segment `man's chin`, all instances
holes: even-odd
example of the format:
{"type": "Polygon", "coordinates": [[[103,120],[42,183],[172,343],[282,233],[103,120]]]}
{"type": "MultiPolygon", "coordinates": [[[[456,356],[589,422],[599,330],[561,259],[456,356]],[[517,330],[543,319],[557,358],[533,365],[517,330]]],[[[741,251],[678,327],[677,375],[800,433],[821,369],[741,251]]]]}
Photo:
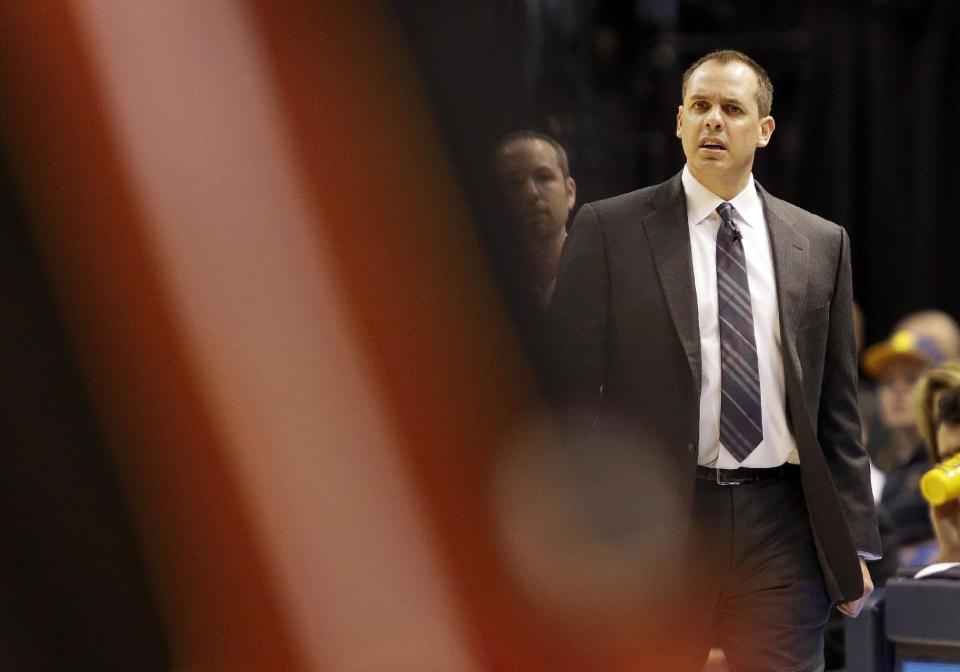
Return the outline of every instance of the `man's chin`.
{"type": "Polygon", "coordinates": [[[730,163],[727,155],[709,155],[707,156],[698,156],[694,163],[701,171],[714,173],[729,170],[730,163]]]}
{"type": "Polygon", "coordinates": [[[554,227],[550,221],[539,218],[525,221],[525,231],[529,238],[536,239],[546,239],[554,236],[554,227]]]}

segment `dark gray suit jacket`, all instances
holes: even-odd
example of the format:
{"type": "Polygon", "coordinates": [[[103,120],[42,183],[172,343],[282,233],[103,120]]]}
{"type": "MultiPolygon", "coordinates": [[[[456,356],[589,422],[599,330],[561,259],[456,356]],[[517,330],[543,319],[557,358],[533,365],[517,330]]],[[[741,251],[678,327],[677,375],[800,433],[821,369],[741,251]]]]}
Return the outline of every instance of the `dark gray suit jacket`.
{"type": "MultiPolygon", "coordinates": [[[[564,248],[550,314],[559,383],[564,395],[597,407],[599,423],[633,431],[645,449],[661,452],[662,477],[675,479],[684,501],[691,500],[698,453],[701,364],[697,306],[684,192],[679,174],[662,184],[586,205],[578,212],[564,248]]],[[[868,459],[860,441],[849,243],[844,229],[766,193],[758,186],[769,229],[777,287],[788,416],[800,457],[803,488],[827,588],[834,602],[857,599],[863,588],[857,552],[881,553],[869,478],[868,459]]]]}

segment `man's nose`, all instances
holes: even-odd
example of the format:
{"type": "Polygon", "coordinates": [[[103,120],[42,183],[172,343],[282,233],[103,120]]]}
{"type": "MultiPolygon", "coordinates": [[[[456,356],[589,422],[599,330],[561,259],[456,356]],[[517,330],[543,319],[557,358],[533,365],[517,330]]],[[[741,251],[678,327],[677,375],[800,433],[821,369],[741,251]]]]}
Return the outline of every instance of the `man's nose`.
{"type": "Polygon", "coordinates": [[[719,107],[714,106],[704,115],[704,124],[709,128],[714,128],[714,129],[722,127],[723,123],[723,119],[720,113],[719,107]]]}
{"type": "Polygon", "coordinates": [[[524,181],[523,191],[524,197],[531,200],[534,200],[539,197],[539,193],[535,178],[531,178],[524,181]]]}

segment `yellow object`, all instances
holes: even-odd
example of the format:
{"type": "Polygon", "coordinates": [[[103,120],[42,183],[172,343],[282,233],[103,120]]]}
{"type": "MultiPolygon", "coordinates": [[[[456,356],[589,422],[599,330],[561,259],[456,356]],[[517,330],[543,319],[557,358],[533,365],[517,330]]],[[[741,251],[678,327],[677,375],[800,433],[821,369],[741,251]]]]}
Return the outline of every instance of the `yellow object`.
{"type": "Polygon", "coordinates": [[[917,339],[915,335],[907,331],[899,331],[890,340],[890,346],[893,351],[897,353],[907,353],[917,350],[917,339]]]}
{"type": "Polygon", "coordinates": [[[957,454],[938,464],[921,477],[920,485],[921,491],[926,501],[935,506],[939,506],[952,499],[960,498],[960,454],[957,454]]]}
{"type": "Polygon", "coordinates": [[[928,339],[908,331],[900,330],[884,341],[870,346],[863,354],[862,363],[864,371],[872,378],[880,378],[894,361],[904,361],[924,367],[928,367],[940,361],[942,357],[935,345],[928,339]]]}

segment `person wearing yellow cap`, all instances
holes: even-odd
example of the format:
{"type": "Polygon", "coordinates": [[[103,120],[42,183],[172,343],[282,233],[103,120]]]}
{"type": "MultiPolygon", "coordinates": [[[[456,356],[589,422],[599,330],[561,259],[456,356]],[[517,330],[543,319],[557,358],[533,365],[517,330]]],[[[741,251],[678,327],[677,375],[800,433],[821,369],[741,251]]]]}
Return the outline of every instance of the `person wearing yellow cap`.
{"type": "Polygon", "coordinates": [[[916,432],[914,411],[911,400],[911,392],[918,379],[933,365],[940,363],[944,358],[934,341],[913,331],[901,330],[895,332],[886,340],[867,348],[862,359],[862,367],[865,373],[875,381],[881,419],[891,437],[873,455],[876,465],[884,471],[888,471],[904,461],[917,447],[919,438],[916,432]]]}
{"type": "Polygon", "coordinates": [[[887,474],[880,498],[880,506],[889,516],[900,538],[900,564],[924,563],[935,551],[927,504],[919,493],[919,479],[931,465],[917,431],[912,394],[915,384],[931,366],[942,361],[943,356],[932,339],[912,331],[898,330],[883,342],[873,345],[864,352],[862,363],[864,372],[875,380],[881,419],[888,433],[887,439],[875,454],[876,465],[887,474]]]}

